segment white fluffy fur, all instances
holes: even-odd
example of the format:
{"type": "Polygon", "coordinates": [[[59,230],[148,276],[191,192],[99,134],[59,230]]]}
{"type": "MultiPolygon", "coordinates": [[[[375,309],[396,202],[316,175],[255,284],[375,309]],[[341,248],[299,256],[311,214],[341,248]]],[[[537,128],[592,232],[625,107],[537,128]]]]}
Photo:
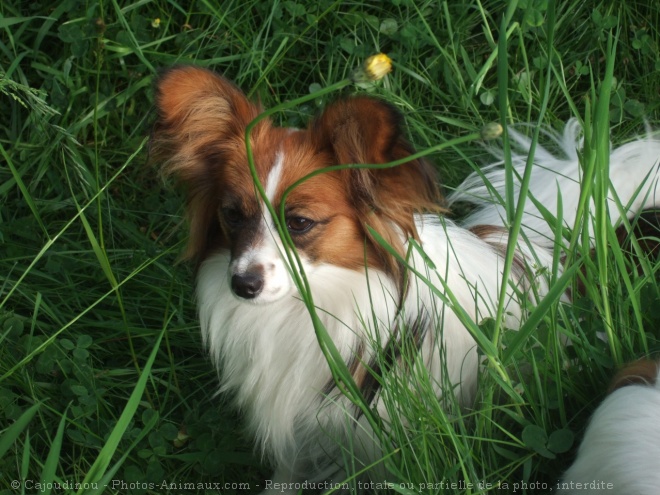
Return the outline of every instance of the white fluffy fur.
{"type": "MultiPolygon", "coordinates": [[[[222,372],[222,389],[233,392],[263,450],[277,466],[276,481],[312,481],[330,478],[342,481],[338,442],[357,431],[348,412],[352,410],[335,389],[326,399],[320,393],[332,376],[317,343],[308,312],[293,288],[282,298],[268,304],[251,305],[233,296],[229,281],[229,253],[221,252],[207,259],[200,268],[198,283],[199,311],[204,338],[213,359],[222,372]]],[[[436,268],[432,270],[414,248],[411,264],[427,275],[436,288],[448,287],[467,314],[476,322],[493,314],[499,296],[506,234],[494,232],[482,240],[464,227],[486,224],[503,227],[502,207],[494,202],[478,176],[472,175],[451,199],[476,202],[479,207],[461,227],[449,221],[426,216],[417,218],[422,247],[436,268]]],[[[303,262],[317,307],[331,337],[346,361],[362,343],[369,349],[374,341],[387,342],[389,333],[394,327],[397,302],[395,282],[373,268],[365,272],[303,262]]],[[[423,281],[413,278],[401,316],[408,321],[425,312],[429,317],[429,328],[421,348],[422,358],[439,385],[448,382],[456,385],[455,393],[466,404],[473,399],[478,373],[478,359],[474,340],[451,307],[433,293],[423,281]]],[[[555,139],[565,157],[557,158],[541,147],[536,147],[536,163],[531,181],[530,192],[553,213],[557,210],[557,189],[562,191],[565,221],[571,226],[579,192],[579,167],[576,150],[579,141],[576,123],[569,122],[563,137],[555,139]]],[[[548,290],[542,271],[551,265],[553,233],[529,202],[524,220],[525,233],[533,243],[519,247],[519,257],[528,263],[528,273],[513,272],[507,305],[508,326],[516,326],[524,316],[525,295],[532,286],[541,298],[548,290]]],[[[611,152],[612,184],[625,205],[648,174],[648,189],[642,192],[646,204],[633,203],[632,212],[654,204],[658,178],[656,160],[660,153],[660,142],[651,139],[634,141],[611,152]]],[[[510,134],[522,150],[512,161],[521,175],[530,141],[514,131],[510,134]]],[[[486,168],[488,178],[502,195],[504,175],[498,163],[486,168]]],[[[364,446],[367,458],[375,447],[364,446]]],[[[616,208],[611,208],[612,220],[617,220],[616,208]]],[[[365,353],[367,361],[374,352],[373,348],[365,353]]]]}
{"type": "Polygon", "coordinates": [[[560,493],[567,495],[593,495],[605,493],[613,495],[657,495],[660,491],[660,379],[653,385],[630,385],[617,389],[603,401],[594,414],[587,429],[576,460],[565,474],[558,487],[560,493]]]}
{"type": "MultiPolygon", "coordinates": [[[[561,134],[548,130],[544,133],[561,155],[555,156],[543,147],[537,146],[535,150],[535,165],[529,187],[529,194],[547,209],[553,216],[558,217],[558,192],[561,196],[564,222],[569,228],[574,225],[580,192],[581,172],[578,159],[578,151],[582,146],[582,134],[580,125],[576,119],[570,119],[561,134]]],[[[617,198],[631,216],[650,206],[657,205],[660,200],[659,173],[660,141],[649,133],[646,137],[637,139],[612,150],[610,154],[610,177],[612,186],[609,197],[608,208],[613,226],[619,222],[620,214],[613,197],[617,198]]],[[[502,226],[506,217],[504,206],[495,199],[494,189],[501,197],[505,196],[505,174],[501,160],[486,167],[482,171],[490,186],[486,186],[482,177],[476,173],[471,174],[449,198],[450,204],[457,201],[467,201],[480,207],[461,223],[467,227],[482,224],[502,226]]],[[[528,200],[525,204],[524,224],[527,237],[537,244],[550,249],[554,243],[555,235],[533,202],[528,200]]],[[[516,203],[520,189],[520,179],[524,173],[531,142],[530,138],[510,128],[508,132],[513,146],[512,163],[518,176],[513,178],[516,203]]],[[[495,150],[491,150],[497,155],[502,153],[495,150]]]]}
{"type": "MultiPolygon", "coordinates": [[[[326,402],[319,393],[332,376],[320,349],[306,308],[294,292],[276,303],[255,307],[239,300],[231,294],[227,274],[229,257],[223,252],[207,260],[200,269],[198,288],[200,317],[205,341],[222,374],[223,389],[235,392],[238,404],[247,415],[249,424],[267,454],[271,456],[286,479],[294,480],[326,478],[336,467],[335,443],[345,435],[348,405],[333,392],[326,402]]],[[[370,348],[376,339],[372,332],[377,327],[380,341],[387,342],[396,312],[395,284],[376,269],[364,273],[328,265],[306,265],[305,269],[321,316],[340,353],[348,360],[361,342],[370,348]]],[[[418,226],[425,251],[437,268],[432,271],[416,251],[410,263],[428,276],[434,286],[442,290],[444,280],[462,307],[472,319],[478,321],[493,314],[499,291],[503,262],[501,252],[473,234],[447,220],[441,222],[431,217],[419,218],[418,226]]],[[[444,373],[450,382],[457,385],[456,392],[464,402],[469,402],[474,394],[478,369],[475,343],[455,313],[438,299],[423,281],[413,280],[401,314],[406,319],[426,311],[433,326],[442,321],[442,328],[428,332],[422,348],[424,362],[440,384],[444,373]]],[[[520,302],[512,296],[507,307],[508,325],[516,326],[522,316],[520,302]]],[[[540,259],[530,260],[536,267],[547,266],[552,259],[540,249],[540,259]]],[[[545,281],[540,276],[537,289],[542,295],[546,289],[545,281]]],[[[499,236],[492,243],[507,242],[499,236]]]]}

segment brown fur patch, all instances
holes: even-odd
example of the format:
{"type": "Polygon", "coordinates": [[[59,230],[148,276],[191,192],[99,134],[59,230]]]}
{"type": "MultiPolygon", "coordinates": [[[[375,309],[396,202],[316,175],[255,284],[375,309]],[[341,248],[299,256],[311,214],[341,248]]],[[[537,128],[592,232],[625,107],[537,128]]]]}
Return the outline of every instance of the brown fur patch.
{"type": "MultiPolygon", "coordinates": [[[[632,232],[637,239],[642,250],[652,256],[657,257],[660,253],[660,210],[650,209],[640,213],[638,217],[634,219],[632,226],[632,232]]],[[[626,250],[630,250],[631,236],[627,229],[621,225],[616,232],[618,241],[626,250]]]]}
{"type": "Polygon", "coordinates": [[[620,388],[630,385],[655,385],[659,369],[657,361],[643,359],[634,362],[627,365],[618,372],[612,380],[608,392],[608,394],[620,388]]]}
{"type": "MultiPolygon", "coordinates": [[[[259,108],[249,103],[239,90],[228,81],[204,69],[184,66],[171,69],[164,73],[157,82],[156,104],[159,117],[154,129],[150,143],[150,158],[162,162],[164,175],[174,175],[187,189],[187,211],[190,227],[189,242],[184,257],[200,260],[209,249],[209,245],[217,241],[219,234],[217,222],[217,188],[219,181],[220,165],[236,156],[236,150],[245,149],[243,135],[247,124],[259,114],[259,108]]],[[[265,122],[254,132],[255,137],[263,134],[269,123],[265,122]]]]}
{"type": "MultiPolygon", "coordinates": [[[[367,239],[388,273],[396,277],[401,277],[401,269],[395,260],[387,251],[369,232],[367,226],[373,229],[402,255],[403,251],[402,238],[418,238],[413,213],[425,211],[446,212],[441,206],[441,198],[434,169],[423,160],[413,160],[400,166],[380,169],[359,168],[344,170],[342,175],[367,239]]],[[[332,154],[336,164],[383,164],[409,156],[413,151],[401,132],[401,116],[393,107],[381,101],[364,97],[338,101],[326,108],[325,112],[309,126],[309,131],[317,147],[332,154]]]]}

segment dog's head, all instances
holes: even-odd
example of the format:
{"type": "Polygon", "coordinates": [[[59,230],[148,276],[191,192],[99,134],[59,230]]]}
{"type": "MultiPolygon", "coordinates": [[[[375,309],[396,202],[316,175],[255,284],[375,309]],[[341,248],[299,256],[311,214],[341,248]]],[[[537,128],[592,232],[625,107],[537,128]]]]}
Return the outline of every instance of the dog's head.
{"type": "MultiPolygon", "coordinates": [[[[263,111],[229,81],[207,70],[194,67],[177,67],[167,71],[158,79],[156,101],[158,116],[150,146],[151,157],[162,163],[164,172],[175,176],[186,188],[190,235],[186,256],[200,262],[218,250],[228,250],[231,257],[229,278],[235,296],[257,303],[272,302],[292,291],[292,283],[282,256],[282,246],[272,219],[255,187],[249,168],[245,140],[246,126],[263,111]]],[[[412,160],[401,166],[381,169],[351,168],[318,174],[304,181],[290,191],[285,200],[285,225],[307,270],[326,264],[355,270],[364,269],[365,265],[384,272],[398,280],[401,274],[396,258],[376,240],[369,229],[373,229],[401,254],[405,239],[416,236],[414,213],[427,210],[439,210],[439,196],[433,168],[422,160],[412,160]]],[[[334,102],[304,130],[279,128],[264,118],[253,128],[249,137],[257,175],[271,204],[279,211],[285,191],[301,179],[325,167],[343,164],[382,164],[409,156],[413,151],[401,133],[399,113],[390,105],[374,98],[354,97],[334,102]]]]}

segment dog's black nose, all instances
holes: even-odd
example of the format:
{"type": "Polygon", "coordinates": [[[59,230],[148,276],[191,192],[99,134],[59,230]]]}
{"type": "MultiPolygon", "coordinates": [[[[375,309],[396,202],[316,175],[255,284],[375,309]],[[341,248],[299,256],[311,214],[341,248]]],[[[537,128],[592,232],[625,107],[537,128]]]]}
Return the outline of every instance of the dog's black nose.
{"type": "Polygon", "coordinates": [[[257,297],[263,289],[264,283],[264,279],[261,274],[248,272],[244,274],[236,274],[231,277],[231,287],[233,292],[239,297],[246,299],[251,299],[257,297]]]}

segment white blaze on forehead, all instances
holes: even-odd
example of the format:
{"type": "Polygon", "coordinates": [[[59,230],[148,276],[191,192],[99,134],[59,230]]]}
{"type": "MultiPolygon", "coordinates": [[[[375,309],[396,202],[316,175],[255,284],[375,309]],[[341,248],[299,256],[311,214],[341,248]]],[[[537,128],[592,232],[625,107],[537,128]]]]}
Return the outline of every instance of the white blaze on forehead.
{"type": "MultiPolygon", "coordinates": [[[[230,268],[231,275],[246,273],[251,270],[261,274],[264,282],[262,291],[256,298],[249,300],[250,303],[257,304],[274,301],[287,294],[293,289],[287,266],[282,257],[283,248],[278,234],[274,228],[272,216],[265,206],[262,200],[262,216],[258,230],[254,239],[250,246],[240,253],[231,261],[230,268]]],[[[263,185],[268,201],[275,207],[276,195],[280,187],[284,157],[281,151],[276,154],[274,162],[263,185]]]]}
{"type": "MultiPolygon", "coordinates": [[[[246,271],[251,267],[257,266],[272,265],[275,261],[280,259],[281,244],[277,233],[273,226],[273,220],[269,210],[265,206],[263,199],[261,201],[261,218],[257,234],[249,246],[242,252],[237,254],[231,263],[233,273],[238,273],[246,271]]],[[[283,153],[278,151],[272,166],[264,183],[263,184],[266,196],[273,207],[275,207],[274,202],[281,178],[283,165],[283,153]]]]}
{"type": "Polygon", "coordinates": [[[270,171],[266,180],[265,189],[266,195],[269,201],[273,204],[275,197],[280,181],[282,173],[283,163],[283,153],[279,150],[275,157],[275,161],[271,170],[270,171]]]}
{"type": "MultiPolygon", "coordinates": [[[[284,157],[282,151],[278,151],[273,164],[266,179],[265,186],[266,197],[274,208],[278,208],[275,203],[276,195],[280,184],[282,173],[284,157]]],[[[269,210],[265,206],[262,200],[262,220],[260,228],[260,232],[264,234],[266,243],[269,244],[276,243],[270,247],[275,247],[279,251],[280,240],[278,235],[274,228],[274,222],[269,210]],[[270,236],[266,235],[266,233],[270,233],[270,236]],[[270,238],[271,242],[266,241],[270,238]]]]}
{"type": "MultiPolygon", "coordinates": [[[[230,278],[236,275],[242,275],[250,272],[258,274],[263,277],[263,288],[257,296],[245,301],[251,304],[261,304],[275,301],[288,295],[295,294],[295,286],[290,275],[290,269],[284,254],[285,249],[277,231],[274,227],[274,222],[269,210],[265,209],[265,200],[261,199],[261,217],[259,225],[252,241],[242,252],[236,253],[230,262],[229,271],[230,278]]],[[[277,212],[279,210],[277,194],[283,184],[284,153],[280,149],[275,156],[272,166],[263,184],[265,195],[277,212]]],[[[304,265],[305,272],[309,274],[315,267],[307,263],[304,255],[301,251],[301,259],[304,265]]]]}
{"type": "MultiPolygon", "coordinates": [[[[273,165],[267,176],[265,184],[265,189],[266,197],[273,208],[277,208],[275,201],[275,197],[278,190],[281,179],[283,166],[284,156],[282,151],[277,151],[273,165]]],[[[274,223],[270,213],[262,200],[262,222],[260,228],[261,232],[270,232],[272,238],[279,246],[279,238],[275,230],[273,229],[274,223]]]]}

